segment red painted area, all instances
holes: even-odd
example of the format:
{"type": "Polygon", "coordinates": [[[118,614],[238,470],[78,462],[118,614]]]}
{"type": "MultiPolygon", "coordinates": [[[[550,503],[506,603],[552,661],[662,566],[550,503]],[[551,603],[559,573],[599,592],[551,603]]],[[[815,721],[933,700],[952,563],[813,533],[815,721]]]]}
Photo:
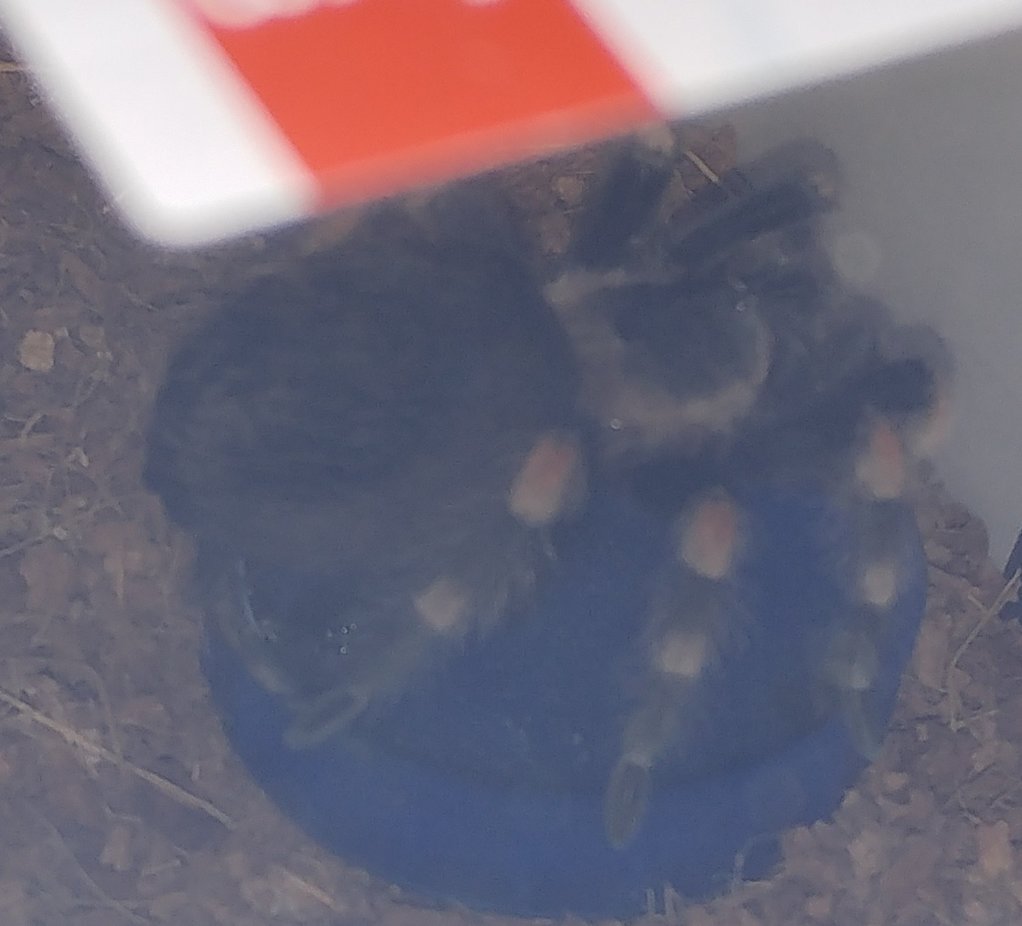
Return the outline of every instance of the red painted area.
{"type": "Polygon", "coordinates": [[[566,0],[500,0],[484,4],[453,0],[361,0],[341,7],[324,7],[296,19],[278,19],[249,30],[209,28],[313,172],[320,178],[327,197],[378,194],[395,187],[469,171],[551,147],[605,134],[656,117],[651,103],[566,0]]]}

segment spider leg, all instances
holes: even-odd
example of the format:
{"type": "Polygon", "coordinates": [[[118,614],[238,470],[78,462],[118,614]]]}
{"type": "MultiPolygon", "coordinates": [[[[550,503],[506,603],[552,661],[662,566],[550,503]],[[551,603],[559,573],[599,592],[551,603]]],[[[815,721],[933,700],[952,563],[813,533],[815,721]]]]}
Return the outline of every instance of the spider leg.
{"type": "Polygon", "coordinates": [[[834,632],[825,661],[824,673],[837,696],[838,706],[856,749],[867,759],[874,760],[880,749],[885,731],[882,720],[870,707],[870,696],[879,672],[880,652],[894,607],[900,595],[903,576],[900,558],[903,516],[902,499],[907,478],[906,452],[901,438],[885,419],[870,422],[854,463],[856,486],[850,504],[854,533],[851,573],[853,606],[845,621],[834,632]]]}
{"type": "MultiPolygon", "coordinates": [[[[851,512],[855,536],[851,578],[855,603],[848,621],[834,636],[826,662],[825,673],[837,694],[838,703],[854,745],[863,756],[871,760],[879,753],[885,731],[883,721],[871,707],[871,694],[879,667],[879,653],[890,627],[893,611],[903,590],[905,568],[900,555],[905,546],[905,509],[911,500],[911,485],[914,462],[934,449],[936,439],[946,428],[948,405],[946,384],[948,365],[943,347],[933,341],[930,349],[884,361],[869,375],[868,406],[853,450],[851,512]]],[[[894,334],[917,339],[915,334],[905,330],[894,334]]]]}
{"type": "Polygon", "coordinates": [[[611,164],[575,222],[575,229],[567,259],[571,265],[590,270],[619,266],[625,261],[637,238],[663,209],[663,199],[672,181],[676,164],[673,140],[669,135],[658,139],[659,144],[646,144],[637,139],[617,146],[611,164]]]}
{"type": "Polygon", "coordinates": [[[475,606],[465,585],[448,577],[441,577],[422,589],[392,622],[384,635],[371,626],[353,635],[336,652],[337,684],[310,696],[291,699],[294,718],[285,734],[285,743],[294,749],[314,746],[347,729],[368,711],[399,695],[427,666],[435,663],[444,653],[454,650],[472,628],[475,606]]]}
{"type": "Polygon", "coordinates": [[[362,574],[326,583],[324,588],[295,594],[290,602],[273,593],[284,583],[309,586],[324,585],[321,575],[278,574],[268,580],[271,592],[253,596],[245,563],[235,580],[233,607],[216,602],[209,612],[219,617],[219,630],[242,656],[254,676],[270,690],[284,694],[295,716],[285,740],[293,747],[312,747],[398,699],[428,668],[456,651],[470,633],[484,633],[499,619],[510,599],[519,599],[529,592],[535,576],[527,565],[543,557],[546,528],[570,515],[585,498],[585,469],[581,446],[572,435],[549,431],[539,437],[522,461],[505,496],[492,501],[469,498],[459,503],[469,506],[464,515],[454,510],[449,528],[436,519],[426,524],[442,531],[449,546],[393,536],[389,556],[361,565],[362,574]],[[496,509],[459,537],[458,527],[492,506],[496,509]],[[425,570],[444,570],[431,579],[425,570]]]}
{"type": "Polygon", "coordinates": [[[837,160],[833,152],[815,141],[795,142],[772,151],[760,159],[725,176],[722,181],[733,194],[718,208],[688,221],[675,222],[668,230],[665,248],[673,265],[690,277],[719,271],[742,255],[742,247],[754,245],[761,239],[811,224],[836,205],[840,182],[837,160]]]}
{"type": "Polygon", "coordinates": [[[729,590],[741,544],[740,514],[735,501],[720,488],[704,494],[676,521],[674,559],[662,572],[653,597],[644,643],[643,689],[637,706],[627,717],[622,735],[620,754],[605,791],[604,818],[608,839],[616,848],[626,845],[641,825],[649,797],[652,771],[661,755],[683,737],[691,725],[700,683],[739,636],[729,590]]]}

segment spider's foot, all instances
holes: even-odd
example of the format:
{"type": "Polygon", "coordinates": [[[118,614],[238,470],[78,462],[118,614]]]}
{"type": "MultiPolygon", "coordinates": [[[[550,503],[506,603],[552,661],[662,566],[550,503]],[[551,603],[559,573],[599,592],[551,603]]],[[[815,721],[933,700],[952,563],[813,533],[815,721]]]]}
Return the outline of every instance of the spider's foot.
{"type": "MultiPolygon", "coordinates": [[[[247,588],[234,598],[233,607],[221,606],[218,611],[221,634],[237,651],[254,677],[267,689],[282,696],[294,715],[285,740],[294,749],[318,745],[399,699],[433,665],[455,650],[481,619],[489,619],[467,582],[443,575],[406,598],[399,595],[388,609],[378,602],[375,610],[360,609],[354,600],[339,601],[343,591],[328,600],[326,595],[310,595],[274,609],[264,600],[257,609],[247,588]],[[338,610],[350,617],[337,617],[338,610]]],[[[498,610],[502,602],[495,598],[486,605],[498,610]]],[[[287,581],[302,582],[298,576],[287,581]]]]}
{"type": "Polygon", "coordinates": [[[880,653],[888,643],[894,598],[886,608],[863,603],[853,611],[846,626],[835,634],[824,664],[825,679],[832,693],[832,703],[836,708],[856,750],[868,761],[873,761],[880,752],[886,732],[887,714],[876,704],[874,691],[881,672],[880,653]]]}
{"type": "Polygon", "coordinates": [[[646,813],[651,787],[651,765],[643,759],[624,755],[618,762],[613,771],[605,793],[604,804],[604,823],[607,839],[614,848],[623,848],[635,835],[646,813]]]}

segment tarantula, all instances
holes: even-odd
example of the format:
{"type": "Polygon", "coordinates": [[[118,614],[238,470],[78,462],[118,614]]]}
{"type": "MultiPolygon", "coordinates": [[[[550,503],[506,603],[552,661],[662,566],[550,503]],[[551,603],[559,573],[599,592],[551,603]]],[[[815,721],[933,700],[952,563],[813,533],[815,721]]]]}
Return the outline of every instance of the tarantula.
{"type": "Polygon", "coordinates": [[[469,637],[528,604],[534,586],[556,571],[560,526],[584,510],[588,491],[619,493],[675,520],[670,545],[635,627],[627,716],[606,719],[620,741],[604,797],[606,835],[614,845],[625,846],[642,822],[655,767],[692,735],[705,680],[743,646],[745,613],[732,582],[749,541],[739,490],[750,485],[809,486],[845,509],[856,528],[857,553],[839,566],[858,602],[853,615],[831,628],[820,673],[819,712],[839,710],[864,755],[876,751],[883,729],[868,702],[889,610],[900,595],[904,510],[914,459],[925,454],[946,406],[947,356],[935,334],[896,326],[882,307],[841,285],[820,242],[820,218],[836,204],[840,176],[832,153],[812,142],[790,146],[722,178],[677,214],[664,214],[663,199],[678,151],[625,142],[578,219],[573,246],[563,259],[535,262],[497,185],[485,177],[442,192],[413,210],[391,203],[375,208],[340,253],[314,258],[234,299],[185,343],[172,361],[153,416],[145,476],[175,521],[195,533],[208,613],[257,678],[293,706],[289,743],[299,748],[368,722],[469,637]]]}

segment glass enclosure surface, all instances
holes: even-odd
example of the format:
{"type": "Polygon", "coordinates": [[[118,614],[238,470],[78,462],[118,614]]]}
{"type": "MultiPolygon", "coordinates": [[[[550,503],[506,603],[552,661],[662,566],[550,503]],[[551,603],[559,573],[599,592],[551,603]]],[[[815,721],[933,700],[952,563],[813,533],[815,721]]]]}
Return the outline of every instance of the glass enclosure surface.
{"type": "Polygon", "coordinates": [[[1022,118],[1015,89],[1020,37],[988,43],[465,183],[195,253],[168,253],[139,243],[118,225],[10,54],[0,55],[0,266],[2,525],[0,915],[4,923],[431,924],[609,921],[734,924],[1012,922],[1019,911],[1019,625],[998,615],[1017,588],[1001,576],[1022,512],[1014,482],[1017,235],[1022,118]],[[331,309],[343,289],[376,300],[331,309]]]}

